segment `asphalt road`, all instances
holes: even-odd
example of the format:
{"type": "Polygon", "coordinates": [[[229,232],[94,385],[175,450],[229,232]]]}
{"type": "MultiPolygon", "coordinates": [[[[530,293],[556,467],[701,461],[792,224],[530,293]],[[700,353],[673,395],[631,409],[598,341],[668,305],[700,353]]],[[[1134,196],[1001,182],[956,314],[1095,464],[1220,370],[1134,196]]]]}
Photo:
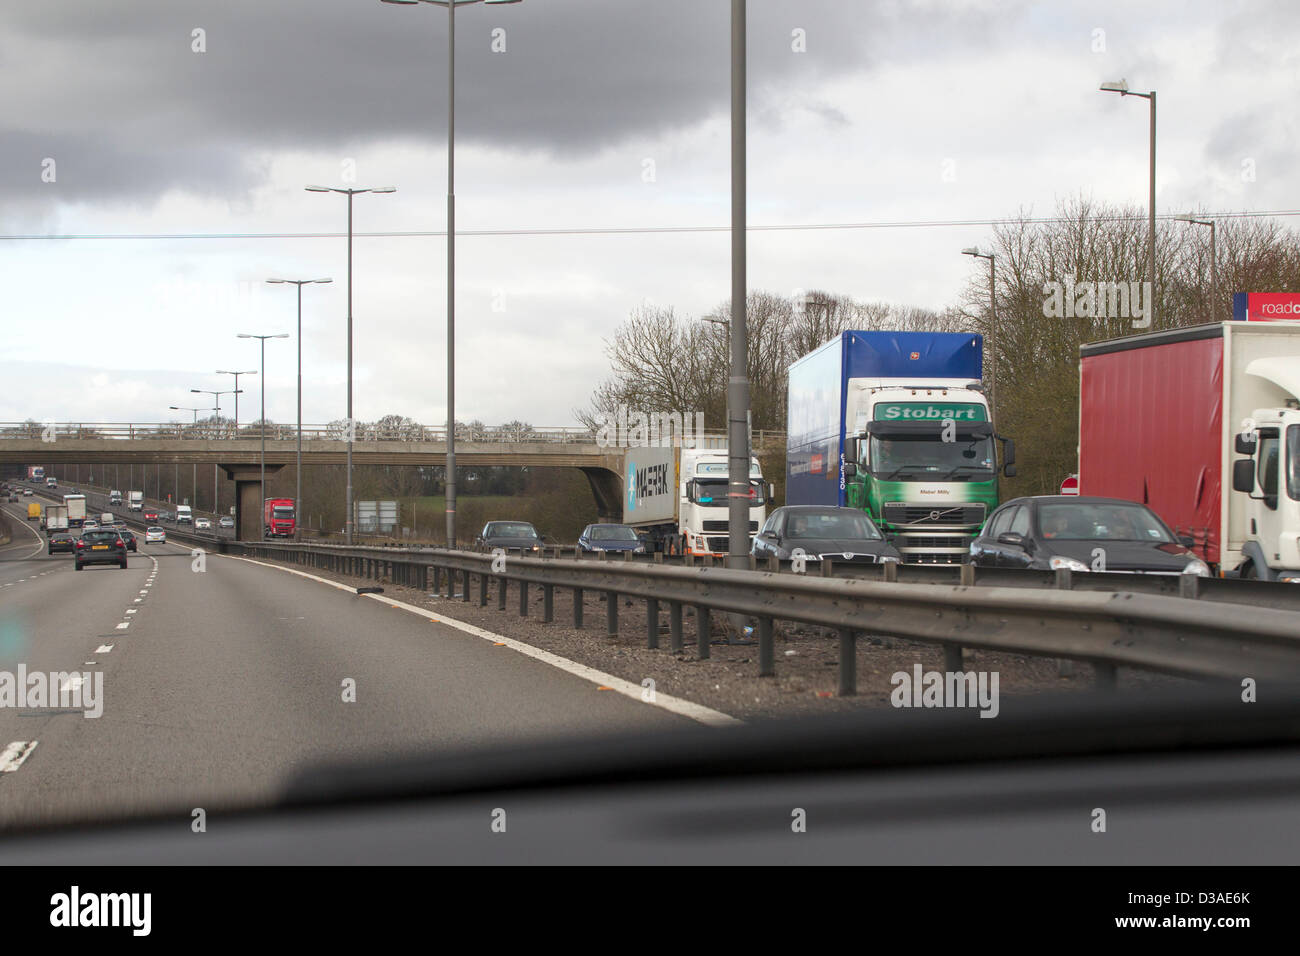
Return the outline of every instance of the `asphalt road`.
{"type": "Polygon", "coordinates": [[[322,760],[364,758],[610,731],[686,726],[689,719],[618,693],[602,692],[597,683],[372,597],[360,596],[280,570],[230,557],[205,555],[201,571],[185,545],[141,545],[125,570],[106,564],[75,572],[70,555],[47,556],[22,503],[3,506],[16,526],[12,544],[0,550],[0,672],[83,672],[103,675],[103,716],[89,719],[76,709],[0,707],[0,827],[150,812],[184,813],[265,802],[276,795],[286,777],[299,766],[322,760]],[[346,681],[355,682],[355,702],[344,701],[346,681]]]}

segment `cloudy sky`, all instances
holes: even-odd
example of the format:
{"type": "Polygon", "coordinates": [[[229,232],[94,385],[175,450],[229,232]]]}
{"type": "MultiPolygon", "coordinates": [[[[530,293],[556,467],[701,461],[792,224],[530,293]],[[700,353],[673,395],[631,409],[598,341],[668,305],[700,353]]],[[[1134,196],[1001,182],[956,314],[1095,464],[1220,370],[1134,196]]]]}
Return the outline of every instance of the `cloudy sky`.
{"type": "MultiPolygon", "coordinates": [[[[117,0],[104,4],[4,3],[0,20],[0,420],[155,421],[174,419],[167,406],[208,403],[189,388],[231,389],[216,369],[257,369],[258,347],[235,334],[295,332],[294,289],[264,279],[333,277],[334,285],[305,287],[302,340],[304,421],[323,422],[346,413],[346,198],[305,192],[304,185],[397,186],[397,194],[356,197],[355,230],[354,250],[355,414],[364,420],[395,412],[434,424],[445,419],[445,238],[446,147],[447,11],[434,6],[390,6],[375,0],[117,0]]],[[[988,240],[988,226],[924,223],[1002,219],[1023,209],[1042,216],[1070,196],[1146,205],[1147,101],[1096,92],[1100,81],[1125,77],[1133,90],[1159,90],[1158,211],[1297,209],[1300,5],[1293,2],[1096,2],[749,0],[749,223],[755,227],[868,222],[874,228],[754,231],[748,236],[750,287],[787,294],[806,287],[936,309],[955,301],[976,262],[959,250],[988,240]]],[[[726,231],[632,232],[653,227],[725,227],[729,222],[729,3],[725,0],[528,0],[516,5],[462,7],[457,15],[457,156],[458,418],[565,425],[608,370],[603,343],[631,310],[649,301],[699,316],[729,296],[730,240],[726,231]]],[[[267,343],[267,416],[293,421],[296,340],[267,343]]],[[[246,378],[239,416],[256,418],[259,379],[246,378]]]]}

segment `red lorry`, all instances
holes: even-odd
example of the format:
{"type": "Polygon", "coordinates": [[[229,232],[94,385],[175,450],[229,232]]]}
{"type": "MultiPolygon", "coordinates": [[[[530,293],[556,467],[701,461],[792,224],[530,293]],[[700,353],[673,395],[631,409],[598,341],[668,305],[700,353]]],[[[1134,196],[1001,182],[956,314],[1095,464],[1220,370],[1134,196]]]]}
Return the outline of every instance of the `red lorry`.
{"type": "Polygon", "coordinates": [[[295,503],[293,499],[285,498],[270,498],[265,500],[264,507],[264,537],[294,537],[296,530],[295,503]]]}

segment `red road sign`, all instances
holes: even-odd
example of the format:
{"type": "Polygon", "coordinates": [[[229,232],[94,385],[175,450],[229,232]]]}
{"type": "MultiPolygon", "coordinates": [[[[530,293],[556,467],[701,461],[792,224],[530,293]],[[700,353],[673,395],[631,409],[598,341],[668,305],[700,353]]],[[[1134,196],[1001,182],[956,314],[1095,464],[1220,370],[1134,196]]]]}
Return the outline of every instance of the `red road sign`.
{"type": "Polygon", "coordinates": [[[1078,475],[1070,475],[1062,482],[1059,493],[1062,495],[1079,495],[1079,490],[1078,475]]]}

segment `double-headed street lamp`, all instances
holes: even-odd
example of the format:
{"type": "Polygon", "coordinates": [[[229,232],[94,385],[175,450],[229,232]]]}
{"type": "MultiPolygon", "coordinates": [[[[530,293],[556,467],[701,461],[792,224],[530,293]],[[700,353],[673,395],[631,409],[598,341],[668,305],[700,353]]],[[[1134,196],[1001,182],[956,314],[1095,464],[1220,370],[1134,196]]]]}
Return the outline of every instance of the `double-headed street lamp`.
{"type": "MultiPolygon", "coordinates": [[[[218,391],[213,390],[191,389],[192,393],[210,394],[214,395],[214,428],[219,427],[220,414],[219,401],[221,395],[232,394],[237,397],[243,390],[237,389],[218,391]]],[[[217,514],[219,510],[219,495],[218,464],[214,460],[214,484],[213,513],[217,514]]]]}
{"type": "Polygon", "coordinates": [[[1155,215],[1156,187],[1156,121],[1157,95],[1155,90],[1145,93],[1132,92],[1124,79],[1102,83],[1098,90],[1105,92],[1118,92],[1122,96],[1135,96],[1148,99],[1150,104],[1149,167],[1149,209],[1148,268],[1151,291],[1148,320],[1154,328],[1157,305],[1155,251],[1156,234],[1155,215]]]}
{"type": "Polygon", "coordinates": [[[996,407],[995,397],[996,389],[997,353],[996,318],[995,269],[996,253],[981,253],[977,247],[969,247],[962,250],[962,254],[986,259],[990,262],[989,273],[989,289],[991,314],[989,343],[990,373],[989,403],[991,411],[996,407]]]}
{"type": "Polygon", "coordinates": [[[1208,226],[1210,230],[1211,276],[1211,291],[1209,311],[1210,322],[1214,320],[1214,311],[1217,305],[1217,259],[1215,233],[1216,235],[1216,223],[1212,220],[1202,220],[1190,217],[1179,217],[1176,221],[1203,226],[1208,226]]]}
{"type": "Polygon", "coordinates": [[[259,340],[261,352],[261,412],[260,421],[261,449],[261,473],[260,480],[261,502],[260,512],[262,516],[261,520],[265,521],[265,428],[266,424],[265,415],[265,340],[270,339],[280,339],[289,337],[287,333],[261,335],[242,333],[238,333],[236,337],[259,340]]]}
{"type": "MultiPolygon", "coordinates": [[[[382,0],[382,2],[399,5],[414,5],[421,2],[444,7],[448,10],[448,108],[447,263],[447,425],[446,448],[446,484],[445,497],[447,548],[454,548],[456,540],[455,421],[455,379],[454,375],[455,329],[455,203],[454,182],[455,80],[455,11],[457,7],[483,2],[489,4],[517,3],[521,0],[382,0]]],[[[349,512],[349,543],[351,525],[349,512]]]]}
{"type": "Polygon", "coordinates": [[[236,391],[235,400],[234,423],[234,431],[235,437],[238,437],[239,416],[238,413],[238,401],[239,387],[238,380],[241,375],[257,375],[257,370],[237,371],[216,370],[216,374],[231,374],[234,378],[234,387],[236,391]]]}
{"type": "Polygon", "coordinates": [[[305,187],[307,191],[324,193],[331,192],[345,194],[348,199],[348,239],[347,243],[348,257],[347,328],[347,436],[346,473],[346,521],[345,525],[346,543],[351,545],[353,534],[353,516],[352,455],[355,426],[353,422],[353,397],[352,378],[353,356],[352,273],[353,223],[353,196],[362,193],[393,193],[397,188],[391,186],[356,189],[312,185],[305,187]]]}
{"type": "MultiPolygon", "coordinates": [[[[197,460],[192,465],[193,472],[192,477],[192,493],[195,505],[197,505],[197,460]]],[[[193,413],[193,424],[197,433],[197,412],[204,409],[191,407],[173,406],[168,407],[172,410],[191,410],[193,413]]]]}
{"type": "Polygon", "coordinates": [[[307,280],[297,280],[273,278],[266,281],[271,284],[292,284],[296,286],[297,294],[297,436],[296,459],[296,489],[295,506],[297,519],[295,523],[295,537],[299,536],[299,532],[303,513],[301,484],[302,394],[302,285],[307,284],[323,284],[332,283],[332,278],[326,278],[307,280]]]}

